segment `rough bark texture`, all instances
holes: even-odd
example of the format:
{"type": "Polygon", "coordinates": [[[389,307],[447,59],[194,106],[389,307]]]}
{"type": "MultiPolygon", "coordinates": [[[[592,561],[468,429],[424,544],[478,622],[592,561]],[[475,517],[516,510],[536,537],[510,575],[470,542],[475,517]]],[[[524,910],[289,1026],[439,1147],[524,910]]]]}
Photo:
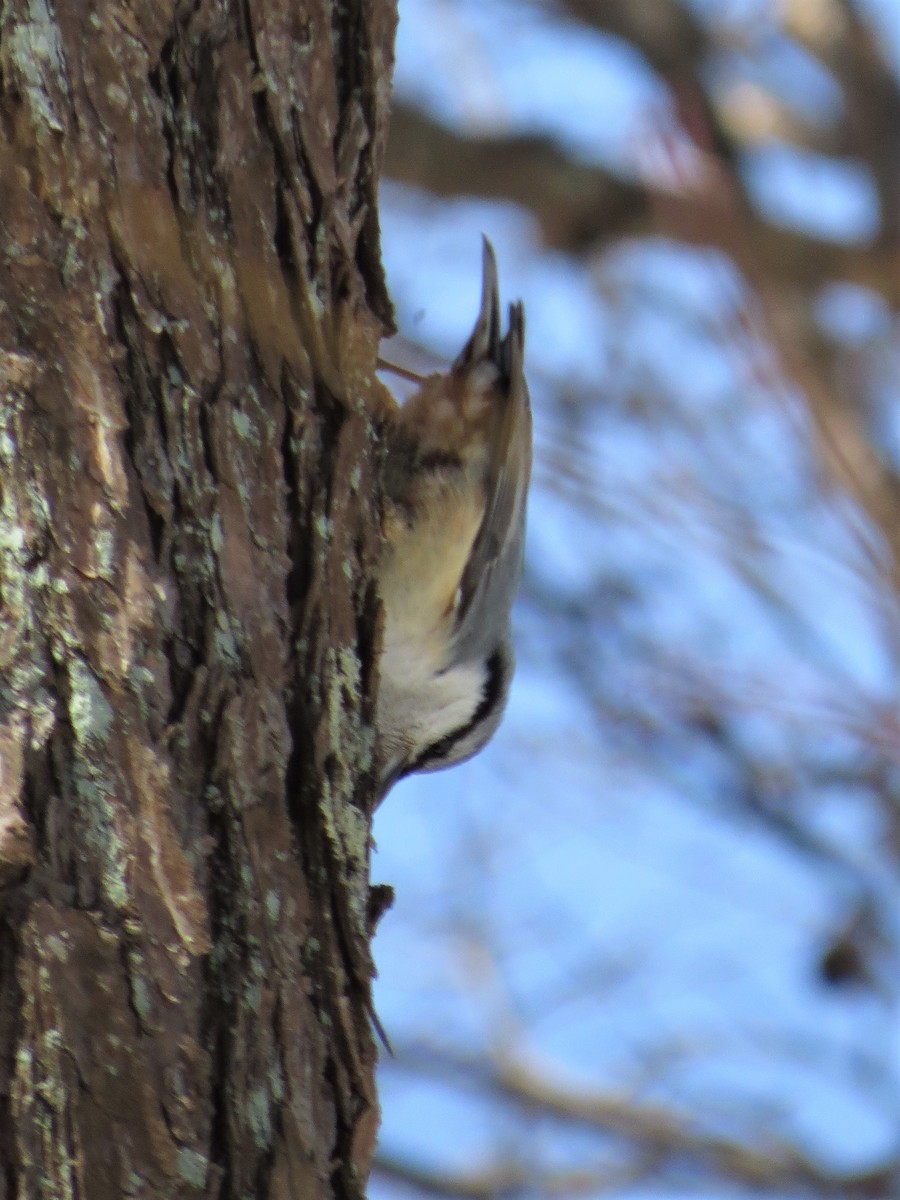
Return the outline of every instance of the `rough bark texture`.
{"type": "Polygon", "coordinates": [[[390,313],[380,270],[375,188],[385,134],[395,13],[391,0],[56,0],[10,0],[0,5],[0,788],[0,1199],[362,1196],[377,1119],[369,990],[368,872],[372,739],[368,694],[377,614],[369,579],[378,536],[374,358],[390,313]]]}

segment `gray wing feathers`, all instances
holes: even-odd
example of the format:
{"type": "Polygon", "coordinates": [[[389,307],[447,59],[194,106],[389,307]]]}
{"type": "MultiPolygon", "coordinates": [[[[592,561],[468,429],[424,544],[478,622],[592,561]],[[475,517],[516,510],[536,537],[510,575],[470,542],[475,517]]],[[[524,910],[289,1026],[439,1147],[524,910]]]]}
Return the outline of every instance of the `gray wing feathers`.
{"type": "Polygon", "coordinates": [[[485,238],[482,304],[473,334],[454,366],[468,366],[486,357],[499,368],[496,419],[488,474],[486,511],[461,580],[461,597],[457,612],[456,646],[462,658],[490,653],[502,632],[490,617],[498,613],[506,623],[519,584],[522,568],[527,493],[530,479],[532,452],[532,424],[530,402],[524,371],[524,311],[521,303],[509,306],[509,332],[500,339],[496,261],[490,244],[485,238]]]}

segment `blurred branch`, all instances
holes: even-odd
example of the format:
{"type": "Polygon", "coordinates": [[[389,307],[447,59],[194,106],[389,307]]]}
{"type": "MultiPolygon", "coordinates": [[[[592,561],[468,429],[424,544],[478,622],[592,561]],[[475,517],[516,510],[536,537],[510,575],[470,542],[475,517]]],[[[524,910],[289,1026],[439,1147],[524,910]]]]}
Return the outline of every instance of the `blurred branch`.
{"type": "MultiPolygon", "coordinates": [[[[465,1082],[526,1109],[533,1115],[541,1115],[625,1139],[658,1181],[661,1164],[699,1168],[718,1180],[727,1179],[761,1191],[778,1189],[780,1195],[831,1197],[846,1200],[894,1200],[900,1178],[900,1161],[891,1160],[870,1171],[846,1174],[824,1171],[797,1147],[772,1138],[768,1144],[754,1144],[700,1129],[693,1118],[658,1105],[646,1105],[629,1096],[559,1084],[521,1059],[506,1056],[487,1062],[442,1050],[414,1048],[399,1051],[395,1064],[465,1082]]],[[[431,1193],[479,1197],[502,1195],[502,1191],[448,1191],[431,1193]]],[[[512,1180],[517,1176],[514,1169],[494,1168],[489,1178],[512,1180]]]]}
{"type": "MultiPolygon", "coordinates": [[[[653,217],[654,192],[642,183],[625,181],[603,167],[576,162],[549,138],[530,136],[481,137],[456,133],[417,109],[399,103],[394,109],[386,160],[387,177],[441,196],[474,196],[517,203],[534,213],[546,245],[569,252],[578,252],[623,237],[662,232],[653,217]]],[[[771,226],[748,214],[748,227],[742,230],[747,252],[762,272],[800,292],[811,292],[838,277],[873,289],[894,305],[900,304],[900,271],[876,248],[840,245],[809,234],[771,226]]],[[[664,197],[678,237],[691,244],[720,246],[731,253],[732,245],[723,245],[721,224],[710,226],[705,210],[699,212],[695,196],[668,194],[664,197]]]]}
{"type": "Polygon", "coordinates": [[[464,1174],[451,1173],[418,1166],[404,1159],[387,1155],[379,1155],[375,1167],[376,1176],[408,1187],[428,1196],[455,1198],[459,1200],[496,1200],[500,1197],[512,1195],[528,1184],[534,1187],[534,1181],[528,1174],[513,1166],[502,1166],[464,1174]]]}
{"type": "Polygon", "coordinates": [[[893,1161],[876,1171],[850,1175],[838,1175],[825,1172],[797,1149],[774,1141],[766,1148],[700,1131],[693,1120],[660,1107],[643,1106],[632,1099],[556,1085],[521,1062],[508,1061],[498,1064],[491,1084],[510,1099],[539,1107],[547,1113],[602,1131],[618,1134],[644,1146],[654,1157],[685,1158],[723,1177],[738,1180],[751,1186],[803,1191],[814,1189],[817,1197],[834,1196],[847,1200],[857,1196],[895,1196],[899,1163],[893,1161]]]}
{"type": "MultiPolygon", "coordinates": [[[[729,166],[706,152],[703,177],[687,196],[654,193],[659,222],[677,237],[701,229],[709,245],[717,245],[731,257],[761,304],[758,309],[746,303],[739,317],[760,342],[771,342],[784,375],[802,390],[815,420],[817,450],[829,476],[854,497],[883,538],[883,553],[873,547],[895,592],[900,591],[900,482],[870,436],[863,408],[856,399],[833,388],[812,354],[818,339],[813,326],[812,297],[806,294],[806,280],[776,267],[762,251],[769,234],[743,203],[729,166]]],[[[846,270],[839,274],[884,293],[893,307],[900,303],[900,274],[891,256],[878,247],[870,250],[843,248],[849,263],[878,265],[878,280],[846,270]]],[[[823,266],[834,267],[828,255],[817,254],[823,266]]]]}
{"type": "Polygon", "coordinates": [[[696,69],[702,61],[710,46],[709,36],[703,24],[689,12],[686,6],[674,0],[563,0],[563,9],[584,25],[621,38],[636,47],[660,74],[667,75],[673,70],[696,69]]]}
{"type": "Polygon", "coordinates": [[[539,1196],[547,1200],[556,1197],[615,1195],[627,1186],[640,1181],[648,1172],[643,1168],[616,1169],[605,1163],[593,1170],[541,1172],[525,1171],[512,1164],[486,1168],[483,1172],[456,1174],[426,1169],[397,1157],[385,1156],[376,1163],[375,1172],[377,1176],[414,1189],[417,1193],[429,1196],[446,1197],[450,1200],[495,1200],[522,1195],[539,1196]]]}
{"type": "Polygon", "coordinates": [[[894,275],[900,265],[900,146],[896,133],[900,125],[900,85],[871,26],[854,0],[833,0],[837,20],[829,24],[833,36],[814,36],[809,26],[800,23],[791,31],[827,68],[842,86],[846,114],[838,127],[843,132],[843,151],[862,160],[871,170],[880,199],[881,225],[876,245],[882,254],[890,254],[894,275]]]}
{"type": "Polygon", "coordinates": [[[546,244],[572,250],[591,244],[601,230],[606,237],[638,232],[647,214],[647,197],[642,187],[624,181],[603,170],[575,162],[549,138],[533,136],[474,137],[456,133],[420,111],[400,103],[393,110],[385,170],[388,177],[445,196],[474,195],[490,199],[512,201],[532,211],[539,222],[546,244]]]}
{"type": "MultiPolygon", "coordinates": [[[[825,4],[810,7],[807,0],[784,0],[781,16],[787,37],[793,38],[819,60],[841,86],[846,107],[843,119],[830,125],[830,133],[815,131],[782,115],[779,131],[795,144],[857,158],[871,169],[881,201],[882,222],[877,244],[881,254],[900,248],[900,143],[895,134],[900,125],[900,85],[872,27],[855,0],[830,0],[825,4]],[[819,8],[819,19],[810,19],[809,7],[819,8]]],[[[723,47],[714,26],[707,26],[674,0],[562,0],[565,10],[584,25],[622,38],[635,46],[676,93],[687,80],[699,86],[708,57],[723,47]]],[[[736,148],[729,134],[729,114],[702,90],[715,131],[717,157],[737,162],[736,148]]]]}

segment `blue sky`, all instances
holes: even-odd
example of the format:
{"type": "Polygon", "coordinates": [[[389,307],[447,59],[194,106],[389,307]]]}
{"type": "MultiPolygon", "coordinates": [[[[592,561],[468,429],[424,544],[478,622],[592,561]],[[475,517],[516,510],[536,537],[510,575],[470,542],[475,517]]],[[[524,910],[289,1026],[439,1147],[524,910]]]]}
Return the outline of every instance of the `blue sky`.
{"type": "MultiPolygon", "coordinates": [[[[609,249],[579,263],[545,250],[527,213],[474,200],[443,202],[388,183],[382,190],[383,253],[402,334],[450,359],[469,333],[477,302],[481,232],[495,242],[504,296],[525,299],[537,443],[526,580],[516,617],[519,670],[506,723],[487,752],[462,768],[407,780],[389,796],[377,818],[374,878],[394,884],[399,895],[377,938],[377,1007],[392,1039],[488,1060],[502,1045],[533,1058],[554,1076],[666,1103],[727,1134],[787,1137],[834,1169],[858,1170],[897,1150],[900,1037],[893,1005],[886,996],[823,989],[816,977],[816,952],[858,896],[873,888],[896,924],[897,890],[879,847],[886,833],[882,814],[857,790],[813,787],[814,772],[859,753],[853,722],[893,701],[896,689],[896,614],[885,610],[858,513],[835,489],[822,488],[804,403],[768,360],[762,330],[733,337],[752,303],[742,282],[719,255],[655,239],[609,249]],[[782,780],[792,807],[835,857],[830,866],[740,810],[735,765],[710,742],[686,734],[672,717],[708,695],[721,696],[746,753],[782,780]],[[575,418],[560,416],[559,391],[574,395],[575,418]]],[[[668,115],[666,97],[647,65],[620,41],[578,32],[543,6],[402,0],[395,91],[464,130],[546,131],[585,158],[626,173],[636,171],[638,142],[668,115]]],[[[566,1155],[589,1162],[596,1146],[529,1123],[527,1134],[480,1091],[410,1071],[402,1059],[382,1071],[385,1151],[460,1170],[493,1160],[505,1146],[536,1166],[566,1155]]],[[[862,167],[799,153],[775,142],[747,158],[747,180],[760,208],[772,220],[850,243],[871,237],[879,218],[874,190],[862,167]]],[[[835,337],[867,340],[891,323],[875,299],[859,288],[836,288],[821,296],[820,320],[835,337]]],[[[835,102],[828,80],[775,45],[767,69],[788,101],[826,109],[835,102]]],[[[767,4],[725,5],[733,20],[766,19],[767,4]]],[[[623,1197],[667,1196],[635,1184],[623,1197]]],[[[375,1185],[372,1200],[397,1193],[375,1185]]],[[[717,67],[724,81],[739,61],[717,67]]]]}

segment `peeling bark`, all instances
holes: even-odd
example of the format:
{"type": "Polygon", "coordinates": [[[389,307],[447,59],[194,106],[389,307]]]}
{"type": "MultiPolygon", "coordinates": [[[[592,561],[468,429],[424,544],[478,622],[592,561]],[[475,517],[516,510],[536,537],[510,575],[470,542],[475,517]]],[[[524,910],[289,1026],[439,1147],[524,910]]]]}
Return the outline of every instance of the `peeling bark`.
{"type": "Polygon", "coordinates": [[[369,834],[373,798],[371,692],[377,615],[370,574],[378,543],[375,356],[391,314],[381,270],[375,193],[386,129],[395,13],[392,1],[283,0],[11,0],[0,7],[0,690],[0,1198],[362,1197],[377,1121],[370,1011],[369,834]]]}

